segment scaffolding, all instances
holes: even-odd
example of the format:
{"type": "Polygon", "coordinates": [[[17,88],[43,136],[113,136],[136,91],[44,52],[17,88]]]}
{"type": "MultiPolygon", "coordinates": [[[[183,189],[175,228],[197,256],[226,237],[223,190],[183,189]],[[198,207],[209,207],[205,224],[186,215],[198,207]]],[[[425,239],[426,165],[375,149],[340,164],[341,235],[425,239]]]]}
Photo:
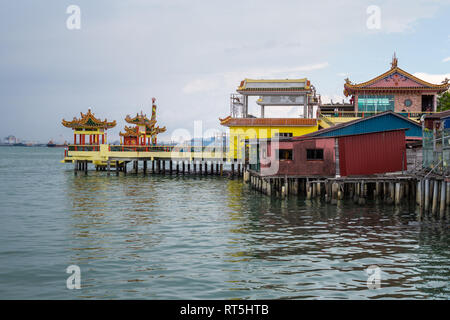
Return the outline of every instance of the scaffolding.
{"type": "Polygon", "coordinates": [[[230,116],[233,118],[245,118],[247,113],[246,102],[245,104],[246,98],[246,97],[240,94],[231,94],[230,97],[230,116]]]}

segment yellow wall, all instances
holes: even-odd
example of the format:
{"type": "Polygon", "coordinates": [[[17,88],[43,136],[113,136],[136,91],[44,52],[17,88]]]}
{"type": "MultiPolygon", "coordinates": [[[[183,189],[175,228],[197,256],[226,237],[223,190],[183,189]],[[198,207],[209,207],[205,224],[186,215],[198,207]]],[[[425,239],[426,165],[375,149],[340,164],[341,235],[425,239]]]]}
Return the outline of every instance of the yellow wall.
{"type": "Polygon", "coordinates": [[[270,138],[274,137],[275,133],[291,133],[295,136],[301,136],[318,130],[318,124],[313,126],[297,126],[291,127],[287,126],[271,127],[260,126],[248,127],[249,126],[241,127],[230,127],[229,153],[228,156],[229,159],[239,159],[243,160],[244,156],[243,150],[244,144],[244,139],[261,139],[270,138]]]}

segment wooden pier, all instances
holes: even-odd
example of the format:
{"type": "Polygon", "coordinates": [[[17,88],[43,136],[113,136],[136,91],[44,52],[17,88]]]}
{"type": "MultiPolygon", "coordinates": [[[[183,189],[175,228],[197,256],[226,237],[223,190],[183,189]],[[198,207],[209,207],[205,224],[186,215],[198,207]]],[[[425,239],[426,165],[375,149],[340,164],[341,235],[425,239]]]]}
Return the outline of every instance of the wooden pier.
{"type": "Polygon", "coordinates": [[[278,197],[283,199],[292,196],[304,196],[306,200],[321,199],[327,203],[336,204],[342,200],[349,200],[360,205],[365,205],[369,199],[379,201],[396,206],[413,203],[417,205],[421,214],[428,213],[443,218],[450,207],[450,179],[438,175],[416,174],[391,174],[357,177],[328,177],[286,176],[262,176],[250,170],[246,170],[243,175],[244,181],[250,184],[251,188],[266,195],[278,197]]]}
{"type": "Polygon", "coordinates": [[[244,170],[244,166],[240,160],[227,158],[227,150],[222,148],[202,147],[184,147],[184,148],[157,146],[153,147],[132,147],[101,145],[97,148],[84,148],[81,146],[69,146],[62,163],[74,163],[74,173],[82,172],[87,175],[89,165],[93,165],[96,171],[105,171],[109,176],[113,171],[117,176],[119,173],[128,174],[129,170],[136,175],[141,168],[142,174],[195,175],[210,175],[239,177],[243,175],[244,170]],[[231,169],[224,169],[225,164],[231,169]],[[131,162],[131,169],[128,168],[131,162]]]}

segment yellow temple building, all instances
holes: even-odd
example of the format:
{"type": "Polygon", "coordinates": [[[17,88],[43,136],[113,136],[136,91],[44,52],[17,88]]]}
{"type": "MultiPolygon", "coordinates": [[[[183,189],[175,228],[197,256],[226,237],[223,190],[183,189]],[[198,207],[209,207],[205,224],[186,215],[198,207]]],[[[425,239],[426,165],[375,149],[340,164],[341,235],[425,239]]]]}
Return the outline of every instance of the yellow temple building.
{"type": "Polygon", "coordinates": [[[219,118],[220,124],[229,128],[229,150],[228,157],[230,161],[237,160],[243,160],[248,158],[248,146],[245,141],[251,139],[263,139],[278,136],[290,137],[295,136],[300,136],[318,130],[318,120],[313,107],[318,106],[318,99],[314,88],[308,79],[304,78],[302,79],[270,80],[262,80],[246,79],[242,81],[237,89],[237,94],[232,94],[230,98],[230,115],[224,118],[219,118]],[[299,117],[293,118],[269,118],[265,117],[266,108],[272,106],[298,107],[299,111],[299,117]],[[251,95],[260,97],[256,102],[260,107],[260,117],[256,117],[248,113],[248,99],[251,95]]]}

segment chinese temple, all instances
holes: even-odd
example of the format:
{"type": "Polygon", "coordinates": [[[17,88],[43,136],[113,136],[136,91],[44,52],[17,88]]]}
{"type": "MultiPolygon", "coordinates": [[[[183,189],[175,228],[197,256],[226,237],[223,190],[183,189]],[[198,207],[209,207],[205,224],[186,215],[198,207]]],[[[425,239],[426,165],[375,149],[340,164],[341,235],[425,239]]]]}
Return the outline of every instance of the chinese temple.
{"type": "Polygon", "coordinates": [[[112,128],[116,126],[116,120],[110,122],[105,119],[103,121],[95,117],[95,115],[91,111],[90,108],[86,114],[81,113],[81,118],[77,119],[75,116],[72,121],[62,120],[62,125],[66,127],[74,129],[74,140],[73,144],[76,146],[97,146],[101,144],[106,144],[107,142],[106,130],[112,128]],[[86,136],[90,139],[87,142],[86,136]]]}
{"type": "Polygon", "coordinates": [[[348,79],[345,79],[344,92],[344,96],[350,96],[356,112],[376,113],[390,110],[396,112],[409,113],[436,112],[437,106],[437,95],[449,89],[449,79],[445,79],[441,84],[432,84],[416,77],[398,67],[398,60],[395,53],[391,63],[391,68],[386,72],[368,81],[359,84],[353,83],[348,79]]]}
{"type": "Polygon", "coordinates": [[[121,140],[121,144],[126,145],[134,145],[138,146],[153,145],[157,143],[157,134],[162,133],[166,131],[165,127],[160,128],[159,126],[155,127],[156,123],[156,110],[155,98],[152,99],[152,114],[151,119],[148,119],[146,115],[141,112],[141,113],[132,118],[128,115],[126,116],[125,121],[130,124],[134,125],[134,127],[125,126],[124,131],[119,133],[122,141],[121,140]]]}
{"type": "Polygon", "coordinates": [[[239,94],[232,94],[230,98],[230,115],[220,120],[220,124],[229,128],[230,139],[229,142],[229,159],[243,159],[248,151],[244,141],[248,139],[260,139],[271,138],[275,136],[286,137],[299,136],[318,130],[318,120],[314,113],[314,106],[318,106],[318,99],[314,87],[307,78],[301,79],[287,79],[263,80],[246,79],[242,81],[236,91],[239,94]],[[293,108],[298,108],[298,117],[292,118],[281,118],[265,117],[265,109],[273,106],[293,108]],[[249,114],[248,107],[248,99],[251,95],[259,97],[256,103],[260,108],[260,117],[249,114]]]}

